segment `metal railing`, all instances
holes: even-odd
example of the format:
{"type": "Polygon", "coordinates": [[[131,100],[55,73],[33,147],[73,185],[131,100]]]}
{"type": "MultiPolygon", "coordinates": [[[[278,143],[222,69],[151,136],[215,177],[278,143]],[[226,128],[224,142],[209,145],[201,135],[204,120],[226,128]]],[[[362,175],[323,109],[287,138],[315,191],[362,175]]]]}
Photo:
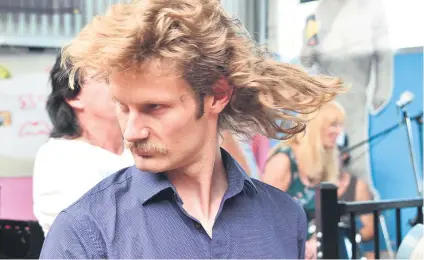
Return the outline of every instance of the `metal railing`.
{"type": "Polygon", "coordinates": [[[351,254],[352,252],[352,259],[357,259],[356,231],[356,224],[355,219],[357,215],[361,215],[367,213],[373,213],[374,225],[374,252],[376,260],[380,258],[380,246],[379,223],[379,219],[381,211],[395,209],[396,227],[396,243],[398,248],[402,240],[401,225],[401,210],[405,208],[417,208],[417,223],[423,223],[423,198],[418,198],[403,200],[388,200],[360,202],[339,202],[337,195],[337,186],[330,183],[322,183],[317,187],[316,194],[316,223],[318,251],[317,256],[324,259],[336,259],[340,258],[340,253],[339,226],[340,218],[344,215],[350,215],[350,229],[349,238],[352,243],[351,254]]]}

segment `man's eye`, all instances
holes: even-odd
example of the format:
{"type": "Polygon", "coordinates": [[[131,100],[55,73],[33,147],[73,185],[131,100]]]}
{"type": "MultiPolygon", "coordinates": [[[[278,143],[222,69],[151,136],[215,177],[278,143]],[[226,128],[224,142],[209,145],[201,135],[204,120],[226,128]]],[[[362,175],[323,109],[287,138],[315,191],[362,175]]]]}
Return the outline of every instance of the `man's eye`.
{"type": "Polygon", "coordinates": [[[162,106],[157,104],[150,104],[149,106],[148,104],[148,109],[151,110],[157,110],[161,108],[162,108],[162,106]]]}

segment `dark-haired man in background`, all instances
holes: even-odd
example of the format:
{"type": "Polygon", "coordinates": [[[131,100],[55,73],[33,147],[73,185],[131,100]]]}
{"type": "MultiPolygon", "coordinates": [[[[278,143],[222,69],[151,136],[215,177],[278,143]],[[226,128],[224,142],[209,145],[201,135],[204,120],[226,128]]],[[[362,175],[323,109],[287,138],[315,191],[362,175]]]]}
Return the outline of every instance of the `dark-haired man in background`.
{"type": "Polygon", "coordinates": [[[132,154],[124,148],[122,134],[116,116],[114,104],[108,94],[108,89],[105,83],[95,81],[88,76],[80,80],[75,78],[75,87],[72,89],[68,87],[69,80],[67,71],[60,66],[61,57],[59,55],[50,73],[50,78],[52,89],[47,101],[46,109],[53,125],[49,140],[39,150],[35,160],[33,182],[34,214],[42,227],[45,234],[49,231],[51,225],[58,214],[64,209],[70,205],[100,181],[115,171],[133,164],[132,154]]]}

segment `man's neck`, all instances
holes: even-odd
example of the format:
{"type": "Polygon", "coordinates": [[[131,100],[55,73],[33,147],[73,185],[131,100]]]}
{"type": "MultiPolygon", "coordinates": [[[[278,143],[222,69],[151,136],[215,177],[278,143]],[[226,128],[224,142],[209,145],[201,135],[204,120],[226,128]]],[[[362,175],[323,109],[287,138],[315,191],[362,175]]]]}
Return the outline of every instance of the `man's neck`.
{"type": "Polygon", "coordinates": [[[212,235],[212,228],[222,200],[228,186],[227,179],[227,175],[221,155],[220,149],[217,143],[215,147],[210,147],[202,152],[195,163],[185,168],[167,173],[168,178],[175,187],[184,204],[183,207],[190,215],[199,221],[211,237],[212,235]]]}
{"type": "Polygon", "coordinates": [[[111,122],[104,120],[92,120],[81,126],[83,132],[80,138],[81,139],[93,145],[104,149],[118,155],[122,154],[124,149],[123,142],[122,133],[118,125],[112,124],[111,122]]]}

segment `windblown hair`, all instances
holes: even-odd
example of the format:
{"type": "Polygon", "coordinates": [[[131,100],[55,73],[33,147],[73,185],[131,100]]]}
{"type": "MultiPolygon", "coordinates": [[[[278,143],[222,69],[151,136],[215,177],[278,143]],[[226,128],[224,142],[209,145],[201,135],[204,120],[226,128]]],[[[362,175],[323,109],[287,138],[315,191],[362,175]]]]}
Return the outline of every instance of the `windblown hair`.
{"type": "Polygon", "coordinates": [[[274,154],[276,150],[288,145],[296,145],[298,150],[297,154],[301,156],[296,157],[296,162],[300,165],[307,176],[311,179],[317,181],[327,181],[337,183],[341,167],[341,163],[339,157],[339,150],[337,145],[333,148],[325,148],[322,141],[322,129],[328,128],[331,124],[336,123],[342,125],[344,124],[345,116],[344,108],[338,103],[333,101],[327,103],[322,106],[315,117],[307,123],[305,134],[298,134],[288,143],[283,141],[276,145],[270,153],[270,155],[274,154]]]}
{"type": "Polygon", "coordinates": [[[257,133],[273,138],[286,139],[304,130],[306,117],[343,90],[341,80],[324,76],[312,77],[296,67],[275,61],[272,56],[254,43],[247,35],[239,22],[229,17],[220,5],[219,0],[140,0],[125,4],[117,4],[112,6],[105,15],[95,17],[63,51],[64,59],[71,60],[70,77],[71,84],[77,72],[90,68],[100,71],[98,77],[106,80],[113,71],[127,71],[157,59],[172,62],[177,70],[192,87],[199,99],[200,109],[203,109],[203,98],[208,95],[213,95],[212,86],[224,77],[233,88],[233,94],[230,102],[220,115],[219,126],[221,130],[227,129],[241,136],[248,138],[257,133]]]}

